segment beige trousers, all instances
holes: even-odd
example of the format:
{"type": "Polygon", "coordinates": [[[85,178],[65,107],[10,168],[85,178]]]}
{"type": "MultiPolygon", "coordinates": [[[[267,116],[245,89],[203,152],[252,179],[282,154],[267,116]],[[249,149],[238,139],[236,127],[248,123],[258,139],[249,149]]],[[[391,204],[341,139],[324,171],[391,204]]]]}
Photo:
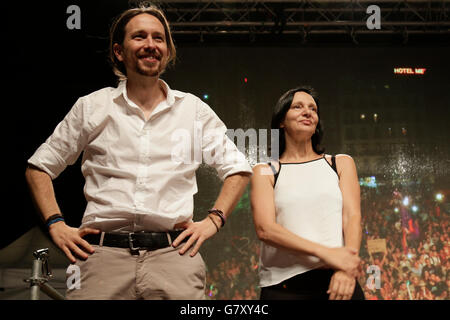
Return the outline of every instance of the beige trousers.
{"type": "Polygon", "coordinates": [[[189,256],[190,249],[183,256],[178,253],[180,248],[176,249],[171,246],[153,251],[139,250],[139,255],[132,255],[130,249],[101,246],[94,245],[95,251],[87,260],[77,260],[75,265],[79,267],[80,282],[79,287],[73,286],[66,291],[66,299],[99,300],[109,300],[124,299],[128,300],[143,299],[160,299],[181,300],[204,299],[206,276],[205,264],[199,252],[193,257],[189,256]]]}

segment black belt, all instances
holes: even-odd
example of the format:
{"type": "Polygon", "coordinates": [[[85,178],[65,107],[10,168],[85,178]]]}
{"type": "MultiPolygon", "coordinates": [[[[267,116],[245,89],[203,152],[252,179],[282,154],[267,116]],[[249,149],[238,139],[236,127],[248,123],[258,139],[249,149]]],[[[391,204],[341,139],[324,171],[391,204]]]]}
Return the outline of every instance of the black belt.
{"type": "Polygon", "coordinates": [[[125,233],[104,233],[102,242],[101,244],[102,233],[98,234],[88,234],[82,238],[91,244],[122,248],[129,248],[133,251],[140,250],[138,249],[154,250],[170,246],[172,243],[184,230],[178,230],[180,231],[158,232],[147,232],[125,233]]]}

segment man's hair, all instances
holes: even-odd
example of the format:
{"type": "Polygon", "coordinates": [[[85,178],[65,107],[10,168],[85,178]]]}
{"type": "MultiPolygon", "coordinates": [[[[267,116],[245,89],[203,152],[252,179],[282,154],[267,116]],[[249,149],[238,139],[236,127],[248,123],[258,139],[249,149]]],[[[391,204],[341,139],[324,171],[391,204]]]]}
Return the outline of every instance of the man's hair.
{"type": "Polygon", "coordinates": [[[142,5],[136,8],[132,8],[125,11],[116,18],[113,23],[110,30],[109,57],[115,75],[121,80],[126,79],[126,70],[124,64],[118,60],[114,53],[113,47],[115,43],[122,45],[125,37],[125,28],[128,22],[134,17],[141,14],[149,14],[157,18],[163,26],[165,31],[165,36],[169,54],[167,65],[172,65],[175,63],[176,55],[176,50],[169,24],[162,10],[156,6],[151,4],[145,4],[147,5],[142,5]]]}
{"type": "Polygon", "coordinates": [[[312,96],[318,108],[318,121],[315,132],[311,138],[313,150],[318,154],[323,154],[325,150],[320,144],[322,140],[324,132],[320,119],[320,115],[319,100],[317,92],[313,88],[309,86],[300,86],[289,90],[282,95],[275,106],[272,116],[271,123],[271,129],[280,129],[279,140],[279,156],[281,156],[285,150],[286,145],[284,128],[279,128],[289,110],[293,100],[295,93],[300,92],[304,92],[312,96]]]}

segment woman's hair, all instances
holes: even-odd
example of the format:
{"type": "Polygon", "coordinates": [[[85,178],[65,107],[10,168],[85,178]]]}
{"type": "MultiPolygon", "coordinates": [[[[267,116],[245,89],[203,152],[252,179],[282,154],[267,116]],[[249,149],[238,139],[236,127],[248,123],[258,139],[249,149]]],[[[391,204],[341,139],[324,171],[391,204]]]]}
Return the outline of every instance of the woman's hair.
{"type": "Polygon", "coordinates": [[[163,26],[165,31],[165,36],[169,53],[168,65],[173,65],[176,58],[176,49],[168,22],[162,10],[154,5],[141,5],[140,7],[128,9],[118,16],[114,21],[111,27],[110,32],[109,55],[109,59],[113,69],[114,74],[121,80],[127,79],[125,65],[115,57],[113,48],[115,43],[122,45],[125,37],[125,28],[128,22],[134,17],[141,14],[149,14],[157,18],[163,26]]]}
{"type": "Polygon", "coordinates": [[[281,123],[284,121],[286,115],[292,104],[295,93],[300,92],[304,92],[310,95],[314,100],[318,108],[318,121],[315,133],[313,135],[311,138],[313,151],[319,154],[323,154],[325,150],[320,144],[322,140],[324,132],[321,124],[320,117],[320,111],[318,94],[312,87],[308,86],[300,86],[289,90],[282,95],[275,106],[272,116],[271,125],[271,129],[280,129],[279,138],[279,156],[281,156],[285,150],[286,145],[285,136],[285,132],[283,128],[280,128],[281,123]]]}

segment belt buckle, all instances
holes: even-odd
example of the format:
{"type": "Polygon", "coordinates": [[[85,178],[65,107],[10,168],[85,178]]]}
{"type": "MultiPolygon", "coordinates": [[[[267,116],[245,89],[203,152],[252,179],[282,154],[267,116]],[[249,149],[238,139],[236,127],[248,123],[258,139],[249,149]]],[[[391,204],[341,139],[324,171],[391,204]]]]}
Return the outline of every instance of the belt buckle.
{"type": "Polygon", "coordinates": [[[137,247],[134,247],[133,243],[134,239],[132,237],[135,233],[133,232],[128,234],[128,241],[129,247],[132,252],[139,252],[137,251],[141,248],[137,247]]]}

